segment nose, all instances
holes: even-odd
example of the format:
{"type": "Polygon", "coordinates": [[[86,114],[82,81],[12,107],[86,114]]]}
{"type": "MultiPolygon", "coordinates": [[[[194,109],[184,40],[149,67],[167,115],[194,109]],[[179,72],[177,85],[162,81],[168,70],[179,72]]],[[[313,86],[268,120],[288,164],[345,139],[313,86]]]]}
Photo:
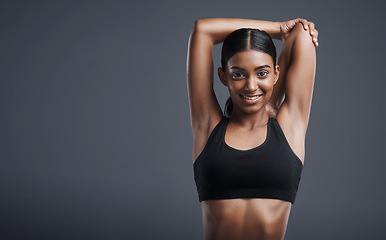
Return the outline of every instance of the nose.
{"type": "Polygon", "coordinates": [[[247,83],[247,87],[249,91],[254,92],[258,89],[258,81],[256,77],[252,76],[251,75],[248,79],[247,83]]]}

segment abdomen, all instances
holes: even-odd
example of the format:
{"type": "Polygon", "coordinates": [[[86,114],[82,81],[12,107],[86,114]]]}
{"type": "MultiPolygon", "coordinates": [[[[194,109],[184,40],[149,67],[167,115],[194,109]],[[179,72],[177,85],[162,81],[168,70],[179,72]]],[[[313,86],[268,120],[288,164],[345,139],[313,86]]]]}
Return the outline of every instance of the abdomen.
{"type": "Polygon", "coordinates": [[[251,239],[272,240],[282,240],[284,237],[292,203],[276,199],[261,199],[251,198],[249,199],[236,199],[214,200],[209,200],[201,202],[202,208],[202,213],[205,237],[205,240],[215,240],[219,239],[223,240],[240,239],[247,240],[251,239]]]}

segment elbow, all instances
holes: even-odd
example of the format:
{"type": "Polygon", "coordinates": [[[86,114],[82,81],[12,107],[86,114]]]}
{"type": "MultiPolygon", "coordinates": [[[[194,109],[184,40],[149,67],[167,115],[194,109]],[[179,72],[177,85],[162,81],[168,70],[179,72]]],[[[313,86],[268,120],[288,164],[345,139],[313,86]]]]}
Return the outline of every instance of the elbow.
{"type": "Polygon", "coordinates": [[[194,24],[191,30],[189,38],[190,40],[188,41],[192,41],[193,38],[197,38],[197,37],[205,35],[204,28],[205,22],[204,24],[204,19],[197,19],[194,23],[194,24]]]}
{"type": "Polygon", "coordinates": [[[296,39],[296,42],[298,42],[302,44],[307,46],[314,47],[313,40],[309,30],[305,30],[302,23],[297,23],[293,30],[290,34],[290,37],[292,34],[292,37],[296,39]]]}
{"type": "Polygon", "coordinates": [[[199,19],[195,20],[194,27],[193,26],[193,31],[203,33],[208,33],[212,23],[210,19],[205,19],[205,18],[203,19],[199,19]]]}
{"type": "Polygon", "coordinates": [[[312,38],[310,34],[309,30],[305,30],[303,24],[301,23],[297,23],[292,32],[290,33],[293,34],[294,34],[299,37],[305,38],[309,38],[311,40],[312,38]]]}
{"type": "Polygon", "coordinates": [[[202,19],[196,19],[194,23],[194,26],[197,26],[202,23],[202,19]]]}
{"type": "Polygon", "coordinates": [[[200,31],[201,33],[201,29],[202,21],[201,19],[197,19],[194,23],[194,24],[191,29],[190,35],[190,39],[194,37],[193,36],[197,35],[200,31]]]}
{"type": "Polygon", "coordinates": [[[195,32],[202,32],[203,28],[203,19],[199,19],[195,20],[193,28],[194,33],[195,32]]]}

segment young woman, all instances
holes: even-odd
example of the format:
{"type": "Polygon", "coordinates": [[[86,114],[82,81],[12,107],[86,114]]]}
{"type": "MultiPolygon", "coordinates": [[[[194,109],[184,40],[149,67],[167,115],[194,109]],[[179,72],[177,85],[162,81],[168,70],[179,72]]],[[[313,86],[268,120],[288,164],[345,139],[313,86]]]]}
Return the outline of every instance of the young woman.
{"type": "Polygon", "coordinates": [[[317,39],[318,33],[313,23],[303,19],[297,19],[284,22],[274,22],[244,19],[229,19],[214,18],[197,20],[190,36],[187,63],[187,79],[190,108],[191,123],[194,140],[193,145],[193,159],[194,175],[202,211],[205,240],[247,239],[276,240],[284,238],[291,207],[294,202],[303,167],[305,154],[305,139],[310,113],[316,65],[315,47],[318,43],[317,39]],[[213,45],[223,42],[221,61],[222,66],[218,68],[219,79],[228,89],[230,95],[223,113],[216,98],[213,86],[213,68],[212,51],[213,45]],[[276,64],[276,50],[271,38],[282,40],[283,45],[276,64]]]}

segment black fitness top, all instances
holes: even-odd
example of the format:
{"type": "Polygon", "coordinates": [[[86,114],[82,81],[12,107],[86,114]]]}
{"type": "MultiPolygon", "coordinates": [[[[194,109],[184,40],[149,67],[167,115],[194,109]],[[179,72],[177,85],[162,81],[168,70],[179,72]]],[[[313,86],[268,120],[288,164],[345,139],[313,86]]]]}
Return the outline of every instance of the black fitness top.
{"type": "Polygon", "coordinates": [[[273,118],[269,118],[267,128],[267,133],[265,141],[261,145],[251,149],[245,150],[239,150],[231,147],[225,143],[225,132],[230,118],[223,116],[222,120],[218,123],[211,133],[203,150],[197,158],[193,165],[194,171],[194,176],[200,202],[206,200],[221,199],[244,198],[267,198],[280,199],[294,203],[303,167],[301,160],[295,154],[288,143],[286,138],[278,122],[273,118]]]}

